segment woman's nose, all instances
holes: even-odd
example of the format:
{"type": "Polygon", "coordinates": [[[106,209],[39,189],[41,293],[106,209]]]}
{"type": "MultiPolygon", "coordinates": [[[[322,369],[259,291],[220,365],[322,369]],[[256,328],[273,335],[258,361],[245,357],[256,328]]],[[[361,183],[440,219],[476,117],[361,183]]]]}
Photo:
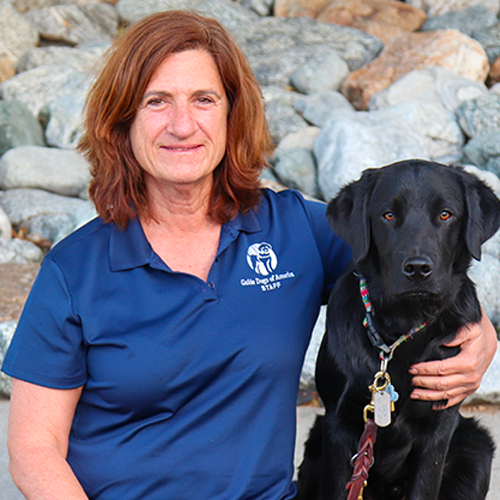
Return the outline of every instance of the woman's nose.
{"type": "Polygon", "coordinates": [[[191,108],[187,105],[181,104],[183,105],[176,105],[172,111],[167,126],[167,131],[171,134],[179,138],[185,138],[191,136],[197,129],[196,121],[191,108]]]}

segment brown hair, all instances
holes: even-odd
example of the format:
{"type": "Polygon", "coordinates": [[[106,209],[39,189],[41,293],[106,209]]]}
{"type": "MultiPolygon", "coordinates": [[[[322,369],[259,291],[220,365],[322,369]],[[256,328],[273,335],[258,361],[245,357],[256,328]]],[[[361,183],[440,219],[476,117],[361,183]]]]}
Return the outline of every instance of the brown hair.
{"type": "Polygon", "coordinates": [[[148,16],[130,27],[110,48],[86,99],[85,134],[79,145],[79,149],[91,164],[90,196],[101,216],[107,222],[114,222],[124,228],[130,219],[138,215],[150,218],[152,214],[146,190],[143,171],[133,154],[129,137],[130,127],[146,88],[155,71],[170,54],[192,49],[204,50],[212,56],[218,68],[229,102],[228,130],[225,156],[214,172],[214,181],[209,208],[211,217],[219,223],[227,222],[240,211],[246,212],[260,202],[259,176],[266,163],[270,142],[260,89],[247,60],[221,25],[216,20],[185,11],[167,11],[148,16]]]}

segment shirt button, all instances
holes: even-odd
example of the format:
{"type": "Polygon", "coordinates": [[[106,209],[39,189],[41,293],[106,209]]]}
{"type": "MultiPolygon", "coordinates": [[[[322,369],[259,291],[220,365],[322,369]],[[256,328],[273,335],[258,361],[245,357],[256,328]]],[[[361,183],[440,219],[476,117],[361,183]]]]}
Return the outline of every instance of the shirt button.
{"type": "Polygon", "coordinates": [[[215,283],[211,281],[207,283],[209,284],[208,285],[212,290],[215,289],[215,283]]]}

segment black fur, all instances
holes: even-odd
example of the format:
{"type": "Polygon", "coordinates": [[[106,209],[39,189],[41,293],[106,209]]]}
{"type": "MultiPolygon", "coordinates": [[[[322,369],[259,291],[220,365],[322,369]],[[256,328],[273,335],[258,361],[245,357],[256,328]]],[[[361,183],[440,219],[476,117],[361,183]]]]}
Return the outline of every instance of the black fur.
{"type": "Polygon", "coordinates": [[[472,257],[480,260],[482,244],[495,233],[500,225],[500,202],[486,185],[463,169],[420,160],[407,160],[379,169],[367,169],[360,179],[343,188],[337,197],[330,202],[327,213],[332,229],[353,248],[353,264],[338,281],[330,297],[327,316],[327,331],[319,352],[316,370],[317,388],[325,406],[326,415],[317,419],[306,444],[304,459],[299,472],[299,499],[304,500],[338,500],[347,498],[346,485],[352,473],[350,459],[355,453],[364,427],[363,410],[372,397],[368,388],[380,367],[379,352],[370,342],[362,323],[365,311],[359,292],[359,280],[352,271],[360,273],[366,278],[374,310],[374,321],[378,331],[388,345],[424,321],[429,325],[398,348],[388,366],[388,372],[400,396],[389,427],[379,427],[375,448],[375,459],[364,495],[364,500],[484,500],[488,489],[494,445],[490,435],[472,419],[462,418],[458,406],[436,412],[430,402],[411,400],[412,382],[409,367],[416,362],[451,357],[460,349],[444,347],[443,343],[452,340],[460,326],[480,320],[481,313],[474,286],[466,273],[472,257]]]}

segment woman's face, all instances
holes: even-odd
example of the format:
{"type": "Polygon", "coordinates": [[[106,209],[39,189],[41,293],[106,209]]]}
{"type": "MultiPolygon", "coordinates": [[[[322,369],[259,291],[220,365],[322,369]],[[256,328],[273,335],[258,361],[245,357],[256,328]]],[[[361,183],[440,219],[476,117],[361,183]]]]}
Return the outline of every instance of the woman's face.
{"type": "Polygon", "coordinates": [[[146,185],[150,188],[152,182],[162,186],[196,185],[202,183],[211,183],[213,171],[221,161],[225,153],[229,104],[218,69],[212,57],[202,50],[188,50],[183,52],[171,54],[158,68],[153,75],[146,89],[130,129],[131,146],[136,159],[146,173],[146,185]]]}

